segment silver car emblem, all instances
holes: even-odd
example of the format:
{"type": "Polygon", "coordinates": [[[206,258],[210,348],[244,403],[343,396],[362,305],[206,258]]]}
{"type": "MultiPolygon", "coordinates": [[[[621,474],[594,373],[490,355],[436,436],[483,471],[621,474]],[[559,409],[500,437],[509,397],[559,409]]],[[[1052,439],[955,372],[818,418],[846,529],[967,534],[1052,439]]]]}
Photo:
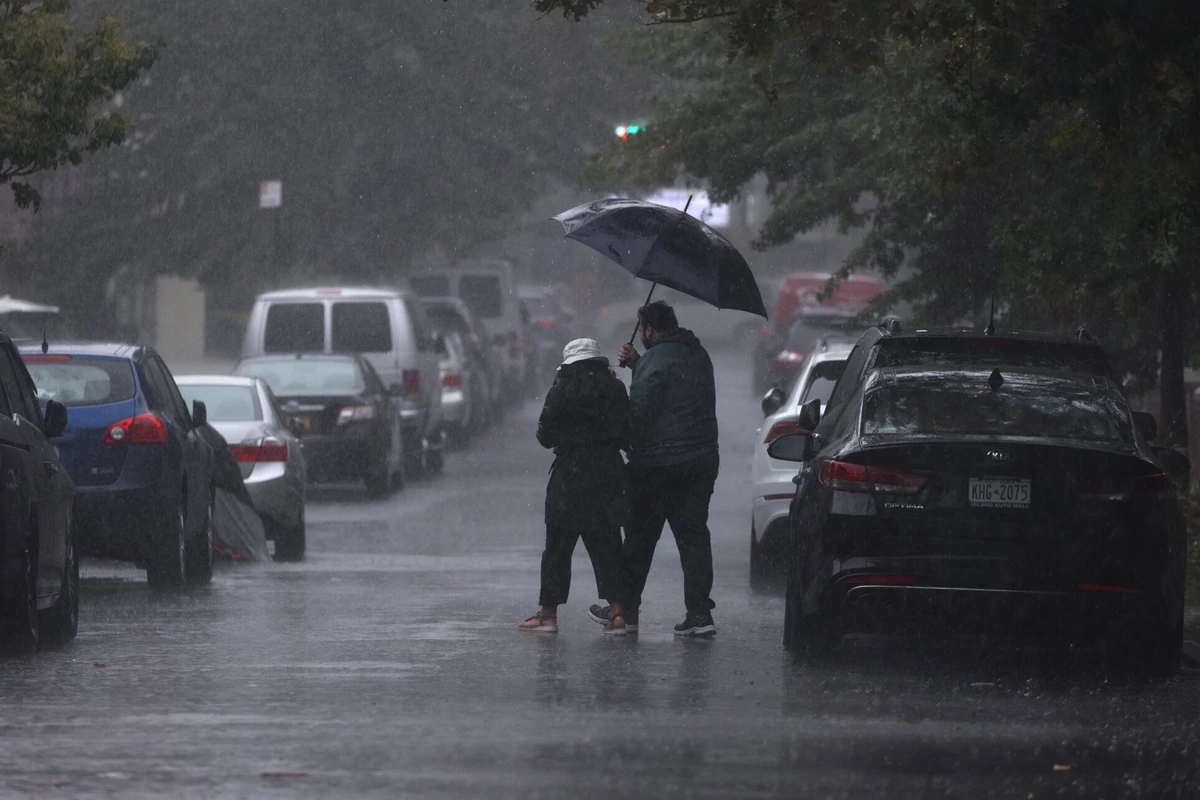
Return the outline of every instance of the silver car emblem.
{"type": "Polygon", "coordinates": [[[987,452],[987,457],[993,461],[1004,462],[1012,461],[1012,456],[1009,452],[994,450],[987,452]]]}

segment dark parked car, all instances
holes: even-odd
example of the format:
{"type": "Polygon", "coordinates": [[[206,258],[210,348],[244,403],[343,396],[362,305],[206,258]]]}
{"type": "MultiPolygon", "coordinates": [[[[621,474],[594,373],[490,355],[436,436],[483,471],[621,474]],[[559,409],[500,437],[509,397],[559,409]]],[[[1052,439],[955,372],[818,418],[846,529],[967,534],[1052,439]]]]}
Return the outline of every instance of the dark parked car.
{"type": "MultiPolygon", "coordinates": [[[[1154,419],[1132,413],[1113,380],[1056,368],[923,365],[879,368],[850,384],[849,397],[815,426],[815,433],[781,436],[768,449],[772,457],[801,462],[791,511],[792,541],[786,599],[785,644],[795,650],[828,650],[843,631],[897,631],[931,621],[953,632],[995,625],[1021,636],[1066,634],[1108,641],[1156,674],[1168,674],[1180,666],[1186,536],[1173,475],[1187,473],[1187,459],[1173,451],[1149,447],[1154,419]]],[[[807,428],[819,411],[810,404],[801,412],[807,428]]]]}
{"type": "Polygon", "coordinates": [[[385,496],[402,480],[404,462],[403,441],[397,402],[367,359],[360,355],[296,354],[254,357],[242,360],[234,370],[236,375],[260,377],[271,388],[290,427],[303,441],[307,478],[311,482],[341,482],[349,480],[363,480],[370,495],[385,496]]]}
{"type": "Polygon", "coordinates": [[[133,561],[143,566],[153,585],[176,587],[187,581],[207,583],[212,575],[213,453],[203,434],[207,409],[199,402],[189,410],[167,366],[152,348],[121,344],[55,344],[44,354],[41,347],[24,347],[21,351],[42,403],[54,400],[70,408],[70,419],[64,434],[55,441],[64,467],[76,487],[74,523],[82,554],[133,561]]]}
{"type": "Polygon", "coordinates": [[[73,639],[77,634],[79,566],[77,552],[71,526],[73,487],[50,440],[62,433],[67,423],[67,410],[55,401],[46,402],[44,415],[39,405],[33,381],[9,338],[0,333],[0,472],[4,478],[0,492],[0,517],[3,521],[3,584],[0,599],[6,644],[20,650],[32,650],[40,641],[59,643],[73,639]]]}

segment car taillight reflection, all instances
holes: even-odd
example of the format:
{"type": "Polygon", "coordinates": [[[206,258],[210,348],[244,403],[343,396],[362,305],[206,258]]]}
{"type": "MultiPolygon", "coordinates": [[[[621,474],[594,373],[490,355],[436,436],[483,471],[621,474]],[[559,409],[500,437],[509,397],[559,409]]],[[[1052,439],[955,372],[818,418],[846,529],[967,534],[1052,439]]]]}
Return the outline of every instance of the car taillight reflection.
{"type": "Polygon", "coordinates": [[[776,369],[789,370],[798,368],[803,362],[805,358],[805,354],[797,351],[785,350],[779,353],[774,359],[772,363],[776,369]]]}
{"type": "Polygon", "coordinates": [[[405,395],[412,397],[420,394],[421,378],[419,370],[403,370],[403,385],[405,395]]]}
{"type": "Polygon", "coordinates": [[[267,438],[256,444],[242,444],[231,446],[230,450],[238,463],[271,463],[286,462],[288,458],[288,443],[271,438],[267,438]]]}
{"type": "Polygon", "coordinates": [[[764,440],[764,444],[769,444],[782,436],[800,433],[807,433],[811,432],[804,428],[797,421],[781,421],[774,424],[768,432],[764,440]]]}
{"type": "Polygon", "coordinates": [[[153,413],[145,413],[113,423],[106,431],[103,440],[104,444],[124,445],[151,444],[165,444],[168,437],[167,428],[161,417],[153,413]]]}
{"type": "Polygon", "coordinates": [[[442,377],[442,387],[445,389],[462,389],[462,377],[457,371],[447,371],[442,377]]]}
{"type": "Polygon", "coordinates": [[[1121,501],[1139,497],[1167,497],[1175,491],[1174,484],[1170,476],[1164,473],[1146,475],[1127,477],[1111,477],[1085,482],[1081,487],[1081,494],[1093,499],[1121,501]]]}
{"type": "Polygon", "coordinates": [[[915,494],[929,481],[926,476],[901,472],[880,467],[863,465],[833,460],[824,460],[821,465],[819,481],[824,485],[839,491],[869,493],[900,494],[915,494]]]}

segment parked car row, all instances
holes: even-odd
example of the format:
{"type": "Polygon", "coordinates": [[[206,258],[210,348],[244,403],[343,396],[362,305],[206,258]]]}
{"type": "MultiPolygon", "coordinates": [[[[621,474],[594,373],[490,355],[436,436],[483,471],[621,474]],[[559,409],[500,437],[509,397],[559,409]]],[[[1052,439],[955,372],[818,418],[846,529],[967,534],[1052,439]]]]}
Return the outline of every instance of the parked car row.
{"type": "Polygon", "coordinates": [[[1176,487],[1191,468],[1185,455],[1151,444],[1157,433],[1153,416],[1132,412],[1099,344],[1083,330],[1073,338],[968,331],[906,331],[894,320],[866,331],[852,347],[825,338],[807,354],[798,380],[787,395],[776,388],[763,399],[767,420],[756,444],[751,542],[752,581],[786,575],[784,639],[787,648],[813,656],[828,652],[845,632],[993,631],[1023,639],[1037,635],[1094,643],[1154,674],[1170,674],[1180,666],[1186,538],[1176,487]]]}

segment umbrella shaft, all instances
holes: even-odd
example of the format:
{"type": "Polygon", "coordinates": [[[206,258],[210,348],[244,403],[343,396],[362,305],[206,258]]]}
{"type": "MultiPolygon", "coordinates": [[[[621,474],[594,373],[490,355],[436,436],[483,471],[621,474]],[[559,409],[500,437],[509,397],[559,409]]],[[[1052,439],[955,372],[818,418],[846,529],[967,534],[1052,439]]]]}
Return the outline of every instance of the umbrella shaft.
{"type": "MultiPolygon", "coordinates": [[[[629,341],[629,345],[633,345],[641,325],[640,317],[635,323],[635,325],[629,341]]],[[[643,305],[645,306],[650,304],[653,294],[657,287],[657,281],[652,286],[643,305]]]]}

